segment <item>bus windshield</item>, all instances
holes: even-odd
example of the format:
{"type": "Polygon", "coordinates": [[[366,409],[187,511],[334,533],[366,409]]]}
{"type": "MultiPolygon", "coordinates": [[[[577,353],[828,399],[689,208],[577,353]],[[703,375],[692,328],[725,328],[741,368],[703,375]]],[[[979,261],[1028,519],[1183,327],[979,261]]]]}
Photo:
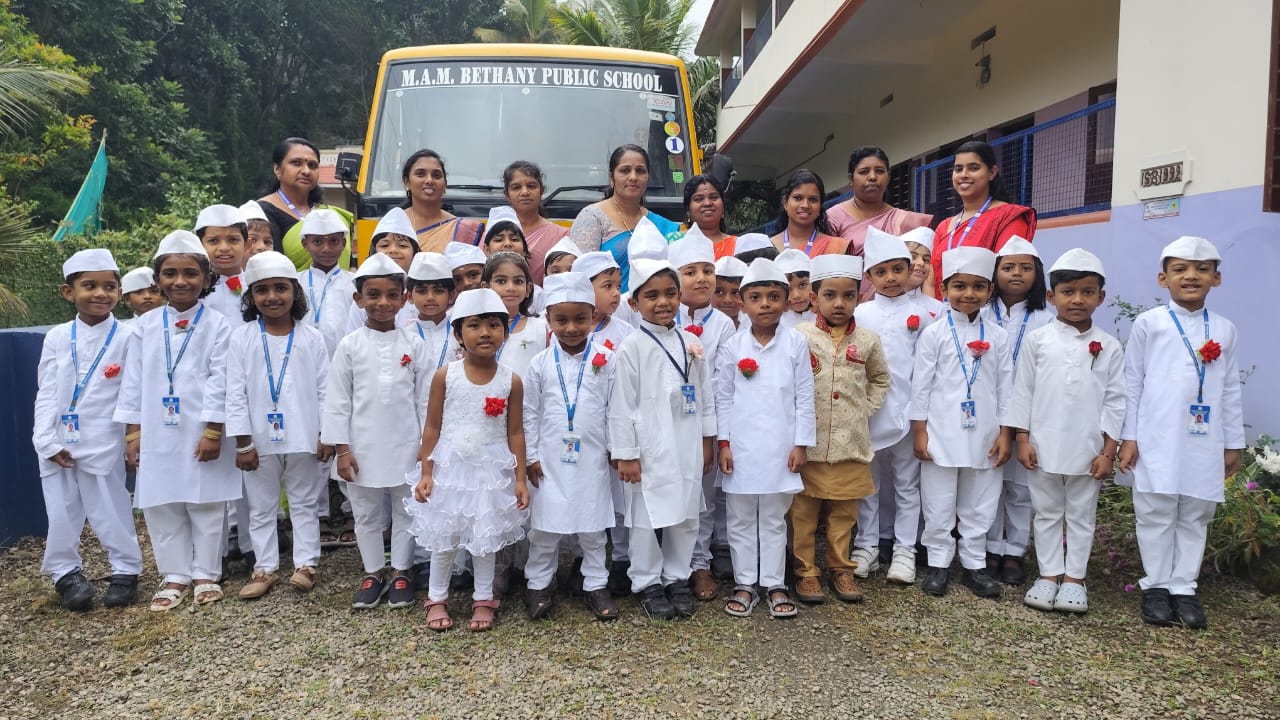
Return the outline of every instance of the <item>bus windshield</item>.
{"type": "Polygon", "coordinates": [[[608,156],[619,145],[633,143],[646,148],[651,158],[648,200],[679,200],[692,163],[684,95],[676,66],[598,61],[503,58],[398,61],[388,64],[371,150],[366,197],[403,197],[402,162],[418,149],[430,148],[440,153],[446,162],[450,197],[501,198],[503,169],[514,160],[535,161],[544,172],[548,195],[558,190],[557,199],[594,203],[608,182],[608,156]]]}

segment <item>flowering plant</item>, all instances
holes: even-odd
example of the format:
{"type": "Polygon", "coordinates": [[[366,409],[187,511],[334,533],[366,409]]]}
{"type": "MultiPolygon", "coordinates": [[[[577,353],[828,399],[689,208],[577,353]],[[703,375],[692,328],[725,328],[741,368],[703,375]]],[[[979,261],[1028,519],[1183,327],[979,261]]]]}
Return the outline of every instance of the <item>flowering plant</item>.
{"type": "Polygon", "coordinates": [[[177,332],[182,333],[186,332],[188,328],[189,324],[189,320],[185,319],[178,319],[174,324],[177,332]]]}
{"type": "Polygon", "coordinates": [[[975,340],[967,344],[967,345],[975,358],[980,358],[986,351],[990,349],[990,343],[982,340],[975,340]]]}
{"type": "Polygon", "coordinates": [[[704,356],[704,347],[699,343],[693,343],[688,346],[688,353],[691,358],[701,360],[704,356]]]}
{"type": "Polygon", "coordinates": [[[506,398],[486,397],[485,402],[484,411],[488,416],[495,417],[502,415],[506,407],[506,398]]]}
{"type": "Polygon", "coordinates": [[[737,365],[738,369],[744,377],[749,379],[759,371],[759,365],[755,360],[750,358],[743,358],[737,365]]]}
{"type": "Polygon", "coordinates": [[[921,324],[921,319],[919,315],[914,314],[907,317],[906,322],[906,326],[909,331],[914,332],[919,331],[921,324]]]}
{"type": "Polygon", "coordinates": [[[400,360],[400,365],[403,367],[408,366],[412,361],[411,355],[404,354],[400,360]]]}
{"type": "Polygon", "coordinates": [[[116,377],[121,372],[121,366],[118,364],[110,364],[104,369],[103,374],[108,379],[116,377]]]}
{"type": "Polygon", "coordinates": [[[1211,363],[1220,357],[1222,350],[1221,345],[1210,338],[1201,346],[1197,352],[1201,360],[1206,364],[1211,363]]]}
{"type": "Polygon", "coordinates": [[[695,324],[691,324],[683,328],[688,332],[692,334],[696,337],[700,337],[703,333],[703,328],[700,326],[695,324]]]}
{"type": "Polygon", "coordinates": [[[233,276],[226,279],[226,287],[236,296],[240,296],[243,292],[243,286],[239,276],[233,276]]]}
{"type": "Polygon", "coordinates": [[[1088,350],[1092,357],[1091,368],[1096,364],[1096,360],[1104,348],[1101,342],[1095,340],[1089,343],[1088,350]]]}
{"type": "Polygon", "coordinates": [[[607,357],[602,353],[596,353],[591,360],[591,364],[593,373],[597,373],[607,364],[607,357]]]}

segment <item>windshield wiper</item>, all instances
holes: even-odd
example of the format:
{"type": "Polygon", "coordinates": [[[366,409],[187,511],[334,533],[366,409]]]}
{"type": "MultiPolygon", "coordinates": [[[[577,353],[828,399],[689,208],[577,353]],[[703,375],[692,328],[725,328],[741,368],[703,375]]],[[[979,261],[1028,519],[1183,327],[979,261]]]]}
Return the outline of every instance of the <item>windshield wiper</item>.
{"type": "Polygon", "coordinates": [[[474,184],[447,184],[448,189],[471,190],[496,191],[503,190],[503,186],[474,184]]]}
{"type": "MultiPolygon", "coordinates": [[[[557,187],[542,200],[544,204],[548,203],[562,192],[581,190],[590,190],[603,193],[606,189],[606,185],[578,185],[574,186],[565,186],[557,187]]],[[[650,192],[665,189],[661,186],[648,186],[645,191],[650,192]]],[[[452,188],[457,186],[448,186],[452,188]]]]}

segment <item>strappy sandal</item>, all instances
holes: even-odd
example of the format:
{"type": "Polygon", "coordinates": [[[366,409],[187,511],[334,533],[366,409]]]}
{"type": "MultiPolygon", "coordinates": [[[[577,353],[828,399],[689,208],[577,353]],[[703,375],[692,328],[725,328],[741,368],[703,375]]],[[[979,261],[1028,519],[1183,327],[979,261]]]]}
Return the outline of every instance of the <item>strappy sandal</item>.
{"type": "Polygon", "coordinates": [[[167,587],[163,587],[154,594],[148,609],[153,612],[166,612],[175,609],[181,605],[188,594],[188,588],[184,587],[181,590],[167,587]],[[161,600],[168,604],[160,604],[161,600]]]}
{"type": "Polygon", "coordinates": [[[427,610],[427,625],[429,629],[435,632],[445,632],[453,626],[453,622],[447,607],[447,600],[434,601],[428,600],[423,602],[423,608],[427,610]]]}
{"type": "Polygon", "coordinates": [[[349,547],[357,545],[356,535],[354,529],[354,521],[348,517],[341,524],[337,532],[338,536],[338,545],[341,547],[349,547]]]}
{"type": "Polygon", "coordinates": [[[768,598],[770,616],[775,619],[795,618],[798,614],[798,607],[792,599],[788,590],[784,585],[768,589],[766,593],[768,598]],[[787,609],[782,608],[787,605],[787,609]]]}
{"type": "Polygon", "coordinates": [[[491,600],[481,600],[472,602],[472,615],[468,624],[468,630],[475,632],[484,632],[492,629],[496,619],[496,610],[500,605],[500,601],[496,599],[491,600]],[[485,618],[479,617],[479,613],[482,609],[488,611],[489,617],[485,618]]]}
{"type": "Polygon", "coordinates": [[[223,598],[223,591],[220,585],[214,582],[203,582],[195,585],[194,590],[194,604],[198,606],[210,604],[219,601],[223,598]]]}
{"type": "Polygon", "coordinates": [[[339,537],[333,531],[328,518],[320,518],[319,523],[319,540],[321,549],[333,549],[339,547],[339,537]]]}
{"type": "Polygon", "coordinates": [[[731,616],[742,618],[750,617],[754,608],[758,605],[760,599],[753,587],[746,585],[736,585],[731,596],[724,606],[724,611],[731,616]]]}

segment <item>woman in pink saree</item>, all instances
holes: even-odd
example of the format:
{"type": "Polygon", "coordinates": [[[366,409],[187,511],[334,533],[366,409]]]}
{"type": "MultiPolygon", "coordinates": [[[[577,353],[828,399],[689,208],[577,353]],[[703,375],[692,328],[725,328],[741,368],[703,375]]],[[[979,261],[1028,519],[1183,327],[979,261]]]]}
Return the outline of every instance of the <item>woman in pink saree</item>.
{"type": "Polygon", "coordinates": [[[569,228],[556,224],[543,216],[541,204],[545,190],[544,176],[538,164],[527,161],[515,161],[504,170],[503,179],[505,197],[517,213],[525,238],[529,254],[529,263],[534,283],[540,286],[544,278],[546,253],[569,233],[569,228]]]}

